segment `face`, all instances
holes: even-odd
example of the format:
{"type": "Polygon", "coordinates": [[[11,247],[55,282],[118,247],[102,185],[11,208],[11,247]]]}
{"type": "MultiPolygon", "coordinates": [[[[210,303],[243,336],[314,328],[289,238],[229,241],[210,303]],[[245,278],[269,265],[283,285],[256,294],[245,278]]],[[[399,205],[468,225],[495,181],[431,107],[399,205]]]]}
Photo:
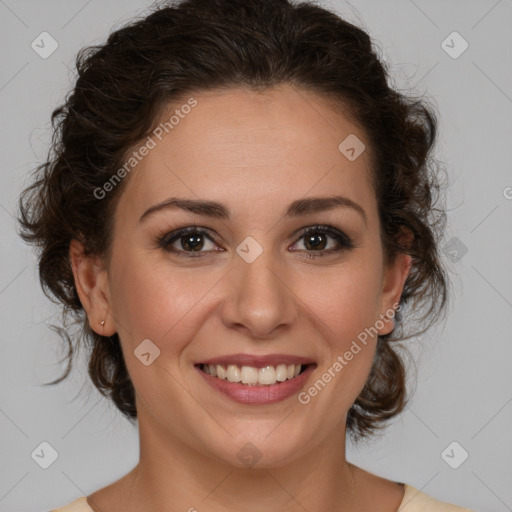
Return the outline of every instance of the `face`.
{"type": "Polygon", "coordinates": [[[111,257],[108,266],[81,275],[80,267],[75,267],[75,279],[83,282],[79,292],[94,329],[102,335],[119,334],[126,364],[136,390],[139,421],[146,431],[236,466],[242,466],[240,449],[251,441],[263,465],[271,466],[291,461],[325,442],[336,429],[342,430],[349,409],[363,387],[371,367],[376,345],[376,331],[385,335],[393,325],[381,319],[399,299],[409,263],[401,256],[385,267],[380,236],[377,203],[370,176],[370,147],[365,133],[321,97],[285,85],[264,93],[238,89],[194,93],[197,103],[161,141],[155,137],[156,144],[131,172],[115,212],[111,257]],[[367,147],[356,159],[349,159],[337,146],[352,134],[367,147]],[[202,209],[165,205],[171,199],[219,203],[202,209]],[[104,330],[98,323],[106,319],[104,330]],[[336,195],[337,201],[325,202],[336,195]]]}

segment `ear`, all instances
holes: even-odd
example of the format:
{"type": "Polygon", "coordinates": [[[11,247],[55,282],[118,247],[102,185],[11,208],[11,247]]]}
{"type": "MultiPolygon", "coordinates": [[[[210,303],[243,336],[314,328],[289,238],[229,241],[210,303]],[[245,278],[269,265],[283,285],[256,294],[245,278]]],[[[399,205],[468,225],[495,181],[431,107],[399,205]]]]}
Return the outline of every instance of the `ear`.
{"type": "MultiPolygon", "coordinates": [[[[400,252],[395,256],[394,260],[385,266],[383,276],[381,288],[380,306],[381,314],[379,318],[382,319],[383,327],[378,329],[379,335],[389,334],[394,328],[395,324],[394,313],[398,306],[405,282],[410,271],[412,262],[412,257],[406,253],[400,252]]],[[[409,242],[412,235],[406,237],[409,242]]]]}
{"type": "Polygon", "coordinates": [[[97,333],[104,336],[112,336],[116,331],[111,313],[111,305],[108,278],[108,274],[100,257],[88,255],[84,255],[84,247],[82,243],[76,239],[72,239],[70,243],[69,254],[70,261],[74,277],[75,285],[81,302],[87,314],[91,328],[97,333]],[[105,325],[100,325],[103,320],[105,325]]]}

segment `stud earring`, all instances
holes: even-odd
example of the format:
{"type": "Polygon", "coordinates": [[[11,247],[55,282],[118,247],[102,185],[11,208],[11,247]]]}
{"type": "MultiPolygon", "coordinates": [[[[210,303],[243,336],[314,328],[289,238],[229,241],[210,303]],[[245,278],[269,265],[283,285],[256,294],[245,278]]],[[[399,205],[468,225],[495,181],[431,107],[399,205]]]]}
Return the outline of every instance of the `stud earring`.
{"type": "Polygon", "coordinates": [[[100,325],[104,326],[105,322],[104,320],[100,322],[100,325]]]}

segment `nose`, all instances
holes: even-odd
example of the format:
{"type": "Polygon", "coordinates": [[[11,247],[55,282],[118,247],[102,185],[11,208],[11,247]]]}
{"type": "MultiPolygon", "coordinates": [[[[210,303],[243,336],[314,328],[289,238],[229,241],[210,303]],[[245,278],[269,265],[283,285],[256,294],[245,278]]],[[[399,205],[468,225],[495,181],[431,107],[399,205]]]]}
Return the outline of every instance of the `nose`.
{"type": "Polygon", "coordinates": [[[222,321],[228,328],[238,330],[246,336],[255,339],[269,339],[289,328],[296,320],[298,316],[297,307],[297,299],[293,293],[290,279],[282,265],[278,267],[270,250],[264,252],[252,262],[248,263],[240,257],[235,263],[225,284],[225,299],[222,306],[222,321]]]}

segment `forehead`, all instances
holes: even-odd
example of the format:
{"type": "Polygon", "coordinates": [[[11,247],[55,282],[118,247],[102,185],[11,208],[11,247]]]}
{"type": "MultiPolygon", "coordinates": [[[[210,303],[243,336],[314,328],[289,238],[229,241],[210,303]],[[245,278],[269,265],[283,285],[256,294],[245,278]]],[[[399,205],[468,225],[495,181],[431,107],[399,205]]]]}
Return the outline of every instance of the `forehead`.
{"type": "Polygon", "coordinates": [[[311,92],[290,86],[281,86],[264,92],[240,88],[197,92],[175,104],[163,113],[160,126],[150,136],[153,142],[150,149],[133,171],[119,204],[120,209],[129,204],[126,214],[141,214],[144,209],[171,196],[217,200],[232,205],[233,210],[248,204],[255,206],[260,201],[264,203],[281,204],[281,209],[294,200],[307,195],[327,195],[339,192],[358,202],[372,201],[373,191],[371,186],[369,145],[364,132],[351,119],[325,99],[311,92]],[[343,152],[345,139],[359,152],[365,144],[366,148],[355,160],[350,160],[343,152]],[[194,104],[194,108],[184,108],[188,104],[194,104]]]}

